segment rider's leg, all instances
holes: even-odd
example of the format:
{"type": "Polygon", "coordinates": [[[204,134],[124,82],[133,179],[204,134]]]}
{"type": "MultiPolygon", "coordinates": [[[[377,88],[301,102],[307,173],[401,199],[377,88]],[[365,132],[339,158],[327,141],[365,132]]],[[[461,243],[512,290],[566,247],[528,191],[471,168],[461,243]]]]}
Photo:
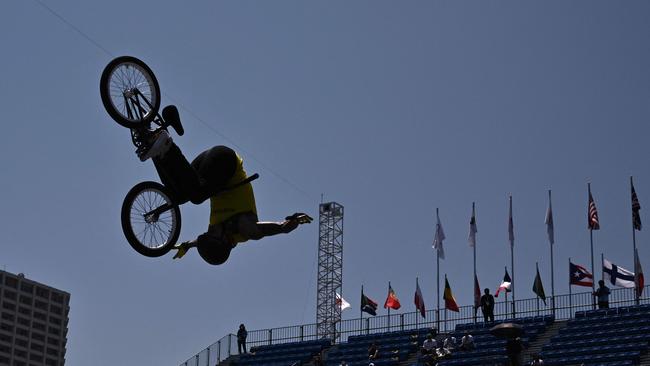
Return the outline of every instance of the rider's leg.
{"type": "Polygon", "coordinates": [[[201,190],[201,181],[197,173],[184,156],[176,144],[172,143],[167,152],[163,155],[152,159],[155,167],[163,184],[169,188],[179,196],[175,198],[183,203],[190,199],[194,201],[197,192],[201,190]]]}
{"type": "Polygon", "coordinates": [[[203,186],[203,193],[207,198],[213,195],[215,191],[225,187],[231,179],[235,173],[239,159],[235,151],[225,146],[215,146],[198,155],[191,164],[201,178],[203,186]]]}

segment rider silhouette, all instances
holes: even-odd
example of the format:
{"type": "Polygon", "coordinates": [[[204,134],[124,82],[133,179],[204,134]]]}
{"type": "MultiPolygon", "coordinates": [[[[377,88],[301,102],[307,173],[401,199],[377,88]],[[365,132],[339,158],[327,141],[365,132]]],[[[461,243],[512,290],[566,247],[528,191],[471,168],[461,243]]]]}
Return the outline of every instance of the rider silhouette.
{"type": "Polygon", "coordinates": [[[230,252],[238,243],[293,231],[299,224],[310,223],[313,219],[304,213],[296,213],[285,218],[284,222],[259,222],[251,183],[239,184],[247,178],[242,159],[235,151],[225,146],[215,146],[199,154],[190,164],[165,129],[161,129],[155,133],[137,154],[142,161],[151,158],[162,182],[173,194],[172,200],[179,205],[188,201],[199,204],[210,198],[210,219],[208,230],[193,240],[181,243],[175,246],[178,251],[173,259],[183,257],[189,248],[196,247],[201,257],[207,262],[214,265],[222,264],[228,259],[230,252]]]}

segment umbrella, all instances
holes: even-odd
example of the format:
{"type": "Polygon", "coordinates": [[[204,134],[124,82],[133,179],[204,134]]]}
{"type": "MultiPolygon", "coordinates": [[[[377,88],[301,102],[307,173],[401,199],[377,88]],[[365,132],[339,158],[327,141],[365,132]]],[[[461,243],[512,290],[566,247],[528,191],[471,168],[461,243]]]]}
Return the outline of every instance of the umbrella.
{"type": "Polygon", "coordinates": [[[522,336],[524,332],[523,328],[521,325],[514,323],[503,323],[495,326],[490,329],[490,333],[496,337],[507,338],[513,338],[522,336]]]}

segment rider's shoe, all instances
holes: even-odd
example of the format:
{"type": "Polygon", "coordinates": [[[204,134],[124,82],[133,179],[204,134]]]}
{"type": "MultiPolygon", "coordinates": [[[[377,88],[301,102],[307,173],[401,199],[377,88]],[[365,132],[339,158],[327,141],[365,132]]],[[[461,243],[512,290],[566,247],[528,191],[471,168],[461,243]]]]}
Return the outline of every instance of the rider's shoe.
{"type": "Polygon", "coordinates": [[[179,259],[183,257],[187,252],[189,248],[189,243],[187,242],[183,242],[173,247],[175,248],[172,248],[177,250],[177,252],[174,256],[173,259],[179,259]]]}
{"type": "Polygon", "coordinates": [[[293,215],[289,216],[286,217],[285,220],[295,220],[300,224],[310,223],[314,220],[310,216],[304,213],[294,213],[293,215]]]}
{"type": "Polygon", "coordinates": [[[146,139],[147,141],[142,143],[142,145],[135,151],[141,161],[145,161],[150,158],[164,155],[169,149],[172,143],[172,139],[169,135],[167,131],[160,129],[146,139]]]}

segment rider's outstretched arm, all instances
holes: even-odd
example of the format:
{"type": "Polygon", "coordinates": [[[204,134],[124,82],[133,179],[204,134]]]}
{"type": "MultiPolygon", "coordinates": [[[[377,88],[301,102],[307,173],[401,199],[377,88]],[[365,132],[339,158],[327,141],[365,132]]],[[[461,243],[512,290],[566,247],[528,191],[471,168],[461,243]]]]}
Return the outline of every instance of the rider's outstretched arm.
{"type": "Polygon", "coordinates": [[[256,215],[241,215],[238,221],[237,226],[238,232],[251,239],[258,240],[267,236],[271,236],[283,233],[288,233],[296,229],[300,224],[311,222],[312,218],[305,214],[295,214],[289,217],[282,222],[258,222],[256,215]]]}

